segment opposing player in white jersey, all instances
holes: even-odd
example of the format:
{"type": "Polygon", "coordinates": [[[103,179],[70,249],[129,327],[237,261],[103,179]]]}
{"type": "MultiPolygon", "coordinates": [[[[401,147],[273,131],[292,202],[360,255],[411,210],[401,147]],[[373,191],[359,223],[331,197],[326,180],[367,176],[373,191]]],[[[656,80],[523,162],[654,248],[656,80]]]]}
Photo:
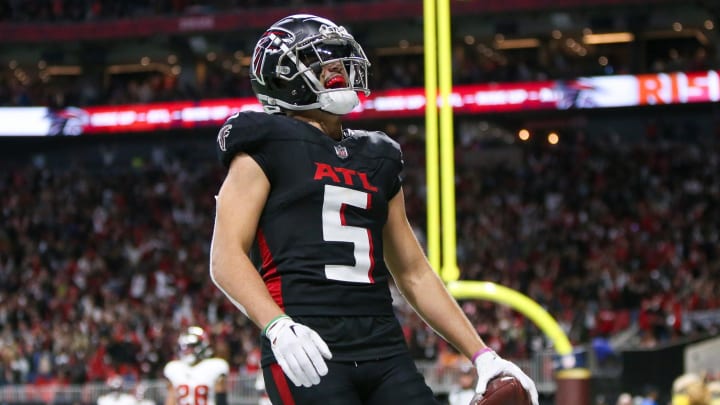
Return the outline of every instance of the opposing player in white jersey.
{"type": "Polygon", "coordinates": [[[98,397],[97,401],[97,405],[137,405],[138,402],[135,396],[124,390],[124,382],[121,376],[112,376],[107,382],[110,391],[98,397]]]}
{"type": "Polygon", "coordinates": [[[179,336],[178,341],[180,352],[180,359],[169,362],[164,369],[164,374],[168,382],[168,394],[164,405],[227,405],[227,391],[226,378],[229,372],[229,366],[226,360],[212,356],[212,351],[209,344],[207,336],[202,328],[195,326],[191,326],[179,336]]]}

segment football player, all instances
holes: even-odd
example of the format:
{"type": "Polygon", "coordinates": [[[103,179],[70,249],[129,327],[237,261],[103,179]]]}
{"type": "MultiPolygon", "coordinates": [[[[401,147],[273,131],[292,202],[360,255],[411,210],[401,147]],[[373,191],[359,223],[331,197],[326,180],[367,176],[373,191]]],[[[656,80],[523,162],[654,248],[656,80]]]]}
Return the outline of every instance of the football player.
{"type": "Polygon", "coordinates": [[[125,383],[122,377],[117,375],[109,378],[106,383],[110,390],[110,391],[98,397],[97,401],[97,405],[139,405],[136,397],[128,392],[125,387],[125,383]]]}
{"type": "Polygon", "coordinates": [[[469,363],[463,363],[459,368],[458,384],[450,390],[448,397],[448,405],[468,405],[476,394],[475,389],[475,385],[476,373],[473,371],[474,367],[469,363]]]}
{"type": "Polygon", "coordinates": [[[227,405],[227,387],[226,380],[229,370],[229,366],[226,360],[212,356],[212,351],[209,344],[207,335],[203,329],[197,326],[190,326],[178,336],[179,354],[179,359],[171,361],[164,367],[164,375],[168,382],[167,395],[165,405],[227,405]]]}
{"type": "Polygon", "coordinates": [[[216,146],[222,163],[228,170],[217,196],[216,215],[211,247],[211,278],[230,300],[262,329],[262,366],[266,389],[273,404],[373,405],[402,404],[438,404],[408,351],[399,322],[394,315],[389,284],[392,277],[406,299],[430,326],[474,362],[478,375],[477,391],[484,392],[488,380],[501,373],[516,375],[537,404],[537,392],[531,379],[512,363],[488,349],[427,260],[407,220],[400,176],[404,166],[399,144],[383,133],[345,128],[341,118],[359,105],[358,91],[368,95],[368,60],[361,46],[345,28],[318,16],[301,14],[284,17],[266,30],[257,43],[251,61],[251,85],[265,112],[240,112],[230,117],[218,133],[216,146]]]}
{"type": "Polygon", "coordinates": [[[137,400],[137,405],[157,405],[153,399],[144,397],[148,388],[147,384],[142,381],[136,385],[135,390],[135,396],[137,400]]]}

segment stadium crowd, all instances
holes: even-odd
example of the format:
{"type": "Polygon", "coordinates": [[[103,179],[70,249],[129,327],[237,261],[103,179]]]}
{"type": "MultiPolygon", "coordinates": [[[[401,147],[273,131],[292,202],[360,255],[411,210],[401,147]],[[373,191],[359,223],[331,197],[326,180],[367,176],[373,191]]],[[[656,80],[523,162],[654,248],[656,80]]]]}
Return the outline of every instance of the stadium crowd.
{"type": "MultiPolygon", "coordinates": [[[[74,159],[61,150],[34,150],[32,158],[16,153],[3,158],[0,180],[1,229],[0,244],[0,384],[103,381],[116,373],[130,379],[160,377],[162,366],[175,355],[175,338],[182,325],[199,324],[212,333],[217,353],[228,359],[234,373],[254,372],[258,359],[258,330],[224,298],[209,280],[207,267],[216,189],[223,175],[212,155],[212,139],[195,139],[170,146],[150,143],[138,148],[92,144],[73,148],[74,159]]],[[[516,163],[477,167],[472,154],[483,148],[471,140],[458,145],[458,233],[458,258],[463,278],[494,281],[528,294],[557,318],[574,343],[582,344],[636,324],[642,332],[637,345],[649,347],[703,331],[683,318],[688,311],[720,308],[720,242],[720,211],[720,151],[717,138],[707,142],[644,141],[633,146],[616,144],[607,139],[584,139],[578,136],[553,148],[515,145],[516,163]]],[[[484,302],[466,301],[461,304],[490,346],[509,358],[523,358],[550,345],[529,321],[506,307],[484,302]]],[[[405,184],[408,212],[420,239],[424,241],[424,186],[421,137],[395,132],[405,149],[407,169],[405,184]]],[[[446,363],[458,357],[398,299],[396,309],[415,357],[446,363]]]]}
{"type": "MultiPolygon", "coordinates": [[[[169,72],[151,71],[131,74],[89,75],[79,78],[72,76],[58,76],[45,83],[38,78],[20,80],[12,71],[3,68],[0,74],[0,106],[45,106],[56,107],[104,105],[140,104],[169,101],[243,97],[253,97],[246,66],[237,71],[227,59],[223,62],[207,63],[199,75],[189,63],[182,66],[179,74],[169,72]]],[[[523,56],[497,54],[492,58],[485,57],[475,48],[457,43],[454,54],[454,84],[477,84],[481,83],[535,81],[611,74],[652,73],[680,71],[700,71],[719,68],[720,64],[702,48],[689,47],[679,52],[658,56],[647,69],[632,69],[620,62],[615,66],[603,66],[586,59],[566,58],[559,55],[545,64],[539,64],[523,56]]],[[[387,90],[412,87],[422,87],[424,82],[422,54],[387,56],[373,55],[373,50],[367,50],[373,63],[371,79],[375,90],[387,90]]]]}
{"type": "MultiPolygon", "coordinates": [[[[215,44],[212,57],[201,53],[190,55],[181,41],[167,41],[168,52],[176,61],[168,64],[164,57],[145,68],[139,66],[142,54],[127,59],[127,64],[139,64],[130,72],[122,73],[96,65],[106,57],[62,45],[49,51],[41,44],[36,45],[43,55],[49,52],[58,61],[75,60],[83,70],[82,76],[44,73],[37,63],[51,66],[52,62],[34,60],[28,64],[7,59],[0,69],[0,106],[47,106],[56,107],[123,104],[252,96],[248,78],[248,60],[239,64],[236,54],[251,55],[253,42],[230,44],[216,34],[208,34],[204,40],[215,44]]],[[[460,84],[530,81],[621,74],[631,74],[718,69],[720,65],[715,45],[690,39],[670,41],[660,47],[649,41],[643,45],[629,44],[606,45],[598,51],[581,55],[562,44],[566,40],[544,41],[538,49],[497,50],[492,36],[483,38],[456,38],[453,47],[453,83],[460,84]]],[[[78,23],[99,19],[109,20],[145,16],[171,16],[186,13],[210,14],[222,10],[252,10],[263,7],[287,6],[287,2],[244,0],[219,0],[208,2],[188,0],[138,0],[123,2],[100,0],[51,0],[27,2],[0,0],[0,22],[78,23]]],[[[422,86],[424,82],[422,49],[398,48],[394,53],[383,49],[366,49],[372,63],[371,76],[373,90],[382,90],[422,86]]],[[[297,0],[294,5],[309,8],[334,4],[331,0],[297,0]]],[[[105,49],[123,48],[116,43],[109,42],[105,49]]],[[[394,41],[388,38],[388,47],[399,46],[394,41]]],[[[128,50],[119,50],[123,54],[128,54],[128,50]]]]}
{"type": "MultiPolygon", "coordinates": [[[[188,63],[181,69],[190,69],[180,74],[155,71],[126,74],[55,77],[46,83],[38,78],[21,80],[8,69],[3,69],[0,75],[0,106],[41,106],[58,107],[102,105],[142,104],[154,102],[244,97],[254,97],[249,82],[247,67],[235,72],[229,64],[208,63],[201,76],[194,72],[188,63]]],[[[453,80],[454,84],[476,84],[480,83],[532,81],[612,74],[685,71],[700,71],[719,68],[720,66],[703,48],[693,48],[665,57],[658,57],[647,70],[634,70],[621,63],[616,66],[602,66],[587,60],[557,57],[547,64],[540,65],[520,56],[498,54],[492,58],[483,57],[476,49],[462,44],[457,44],[453,63],[454,69],[453,80]]],[[[387,90],[412,87],[422,87],[424,82],[422,55],[375,56],[368,50],[374,63],[372,69],[372,81],[375,90],[387,90]]]]}
{"type": "MultiPolygon", "coordinates": [[[[109,0],[39,0],[30,2],[7,0],[0,0],[0,21],[25,22],[77,22],[155,16],[180,15],[234,11],[265,7],[330,5],[336,2],[332,0],[295,0],[291,2],[276,0],[266,1],[246,0],[131,0],[120,2],[109,0]]],[[[353,0],[357,2],[368,0],[353,0]]]]}

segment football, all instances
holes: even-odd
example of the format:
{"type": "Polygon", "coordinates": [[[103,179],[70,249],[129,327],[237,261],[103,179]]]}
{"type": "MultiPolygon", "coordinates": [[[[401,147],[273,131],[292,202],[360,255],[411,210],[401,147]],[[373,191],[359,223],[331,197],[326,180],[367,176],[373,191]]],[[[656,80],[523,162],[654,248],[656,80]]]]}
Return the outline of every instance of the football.
{"type": "Polygon", "coordinates": [[[526,391],[515,377],[506,375],[502,375],[491,379],[488,383],[487,388],[483,396],[477,395],[473,398],[469,405],[531,405],[531,401],[526,391]]]}

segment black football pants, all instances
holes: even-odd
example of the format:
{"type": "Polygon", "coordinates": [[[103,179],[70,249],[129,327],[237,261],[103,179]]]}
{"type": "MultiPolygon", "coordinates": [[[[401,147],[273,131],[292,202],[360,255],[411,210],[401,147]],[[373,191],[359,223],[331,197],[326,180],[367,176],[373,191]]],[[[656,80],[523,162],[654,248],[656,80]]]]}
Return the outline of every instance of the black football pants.
{"type": "Polygon", "coordinates": [[[418,371],[414,362],[408,353],[383,359],[359,362],[341,362],[327,361],[329,371],[319,384],[308,388],[295,386],[285,375],[277,363],[263,368],[266,390],[273,405],[402,405],[406,404],[421,405],[440,405],[425,382],[422,374],[418,371]]]}

